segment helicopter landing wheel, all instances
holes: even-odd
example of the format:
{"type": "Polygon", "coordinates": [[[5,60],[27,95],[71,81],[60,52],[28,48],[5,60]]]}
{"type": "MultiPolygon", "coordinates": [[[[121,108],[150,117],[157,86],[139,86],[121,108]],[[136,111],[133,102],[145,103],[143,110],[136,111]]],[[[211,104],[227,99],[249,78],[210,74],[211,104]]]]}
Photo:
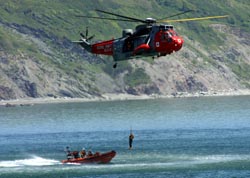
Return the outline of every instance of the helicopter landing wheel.
{"type": "Polygon", "coordinates": [[[113,66],[113,68],[116,68],[117,67],[117,63],[116,62],[113,66]]]}

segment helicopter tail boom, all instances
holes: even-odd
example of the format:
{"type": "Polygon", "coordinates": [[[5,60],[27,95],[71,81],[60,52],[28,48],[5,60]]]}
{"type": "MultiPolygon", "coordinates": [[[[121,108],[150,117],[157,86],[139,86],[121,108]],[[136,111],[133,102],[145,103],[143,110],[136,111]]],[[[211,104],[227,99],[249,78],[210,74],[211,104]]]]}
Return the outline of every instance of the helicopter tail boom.
{"type": "Polygon", "coordinates": [[[111,40],[105,41],[98,43],[92,44],[91,47],[91,52],[95,54],[109,55],[113,55],[113,44],[114,40],[113,39],[111,40]]]}
{"type": "Polygon", "coordinates": [[[103,41],[103,42],[91,44],[86,40],[84,39],[82,39],[78,41],[73,41],[73,43],[76,43],[80,45],[86,50],[91,53],[95,54],[108,55],[113,55],[113,42],[114,40],[103,41]]]}
{"type": "Polygon", "coordinates": [[[92,48],[91,47],[92,45],[84,39],[82,39],[78,41],[73,41],[73,43],[76,43],[80,45],[89,52],[92,52],[92,48]]]}

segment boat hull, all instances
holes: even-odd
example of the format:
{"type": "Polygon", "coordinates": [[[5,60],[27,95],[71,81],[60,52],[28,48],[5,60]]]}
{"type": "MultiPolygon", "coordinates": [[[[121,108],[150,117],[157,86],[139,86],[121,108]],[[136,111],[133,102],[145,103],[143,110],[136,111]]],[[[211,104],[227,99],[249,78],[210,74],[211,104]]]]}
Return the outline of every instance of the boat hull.
{"type": "Polygon", "coordinates": [[[62,160],[62,163],[74,163],[83,164],[88,163],[103,164],[108,163],[115,157],[116,153],[115,151],[111,151],[109,152],[108,152],[96,155],[84,157],[85,158],[75,158],[64,160],[62,160]]]}

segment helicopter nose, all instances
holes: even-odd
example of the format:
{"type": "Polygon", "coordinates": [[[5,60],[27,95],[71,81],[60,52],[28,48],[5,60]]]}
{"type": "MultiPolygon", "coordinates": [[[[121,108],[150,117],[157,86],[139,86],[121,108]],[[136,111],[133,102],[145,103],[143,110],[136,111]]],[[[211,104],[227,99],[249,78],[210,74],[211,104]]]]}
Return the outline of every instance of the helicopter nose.
{"type": "Polygon", "coordinates": [[[184,42],[184,41],[181,37],[177,37],[173,39],[174,43],[174,50],[177,51],[181,49],[184,42]]]}

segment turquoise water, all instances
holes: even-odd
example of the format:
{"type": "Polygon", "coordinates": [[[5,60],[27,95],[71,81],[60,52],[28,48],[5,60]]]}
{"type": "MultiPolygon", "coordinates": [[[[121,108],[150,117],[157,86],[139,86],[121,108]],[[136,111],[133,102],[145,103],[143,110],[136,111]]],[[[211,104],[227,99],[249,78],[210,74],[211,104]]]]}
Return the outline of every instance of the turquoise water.
{"type": "Polygon", "coordinates": [[[0,178],[54,177],[71,178],[95,177],[106,178],[115,177],[125,178],[136,177],[140,178],[187,177],[214,177],[250,177],[250,96],[239,96],[235,97],[215,97],[193,98],[164,99],[131,101],[95,102],[83,103],[49,104],[6,108],[0,106],[0,178]],[[114,150],[118,153],[110,164],[97,165],[93,164],[87,165],[70,164],[64,165],[59,162],[66,157],[63,151],[66,146],[70,146],[72,150],[78,150],[84,147],[93,151],[104,152],[114,150]],[[128,138],[131,126],[135,136],[133,150],[128,150],[128,138]]]}

